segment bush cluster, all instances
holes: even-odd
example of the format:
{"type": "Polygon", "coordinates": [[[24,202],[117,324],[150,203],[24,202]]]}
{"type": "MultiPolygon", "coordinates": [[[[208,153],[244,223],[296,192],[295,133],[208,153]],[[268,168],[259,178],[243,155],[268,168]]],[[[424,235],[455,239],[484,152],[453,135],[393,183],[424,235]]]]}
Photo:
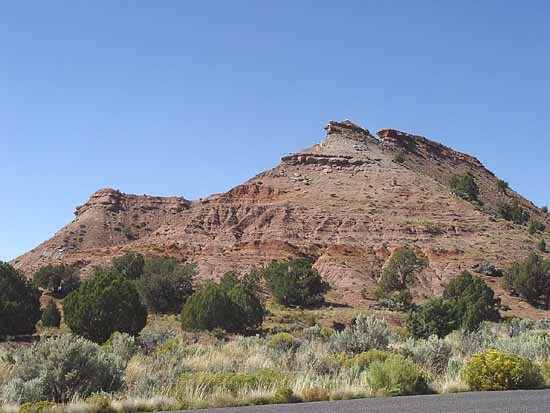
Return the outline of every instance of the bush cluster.
{"type": "Polygon", "coordinates": [[[445,289],[442,298],[434,298],[429,300],[423,305],[408,314],[407,327],[411,335],[416,338],[429,338],[432,334],[442,338],[459,327],[470,331],[476,329],[482,321],[497,321],[500,317],[499,309],[500,300],[494,296],[494,292],[484,281],[477,277],[472,276],[469,272],[463,272],[461,275],[452,279],[445,289]]]}
{"type": "Polygon", "coordinates": [[[511,203],[499,203],[497,206],[497,211],[500,217],[506,220],[511,221],[517,224],[523,225],[527,223],[529,219],[529,213],[522,208],[516,199],[511,203]]]}
{"type": "Polygon", "coordinates": [[[385,350],[388,346],[391,334],[390,328],[387,323],[371,316],[360,314],[357,317],[351,327],[346,328],[343,332],[338,332],[331,336],[329,343],[331,351],[338,353],[343,352],[347,354],[357,354],[365,352],[372,349],[385,350]]]}
{"type": "Polygon", "coordinates": [[[76,395],[84,397],[99,391],[113,391],[119,389],[122,384],[123,372],[119,367],[113,357],[103,351],[95,344],[83,338],[67,335],[49,338],[35,344],[29,348],[23,348],[15,356],[16,362],[11,379],[5,387],[4,396],[10,401],[19,403],[24,402],[38,402],[44,400],[49,400],[59,402],[68,402],[76,395]]]}

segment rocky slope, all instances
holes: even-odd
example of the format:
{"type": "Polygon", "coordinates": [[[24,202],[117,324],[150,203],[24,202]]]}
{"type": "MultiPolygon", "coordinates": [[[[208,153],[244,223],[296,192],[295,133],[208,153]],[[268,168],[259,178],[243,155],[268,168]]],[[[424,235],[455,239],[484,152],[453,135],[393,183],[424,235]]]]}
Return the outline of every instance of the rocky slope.
{"type": "MultiPolygon", "coordinates": [[[[101,264],[126,251],[138,251],[148,255],[166,255],[197,263],[201,278],[216,278],[228,270],[246,271],[276,259],[301,255],[310,257],[324,277],[334,286],[340,300],[353,305],[369,304],[361,296],[360,291],[373,292],[381,270],[394,249],[406,245],[417,247],[429,258],[429,266],[419,277],[416,293],[419,300],[438,293],[449,278],[486,260],[502,268],[532,251],[538,238],[529,235],[525,227],[496,218],[496,203],[516,200],[535,218],[550,227],[549,217],[527,200],[510,190],[503,192],[497,189],[497,178],[476,159],[425,138],[390,129],[380,130],[377,138],[368,131],[348,121],[332,122],[325,127],[326,136],[320,143],[300,152],[283,157],[279,165],[226,192],[193,202],[181,198],[127,195],[112,189],[99,190],[75,212],[76,218],[47,241],[14,261],[14,265],[29,274],[48,262],[64,262],[82,267],[84,275],[94,265],[101,264]],[[473,174],[480,188],[481,207],[477,207],[450,194],[447,183],[453,174],[473,174]],[[401,152],[402,162],[394,161],[401,152]]],[[[536,310],[501,291],[496,280],[485,277],[517,314],[543,318],[545,312],[536,310]]]]}

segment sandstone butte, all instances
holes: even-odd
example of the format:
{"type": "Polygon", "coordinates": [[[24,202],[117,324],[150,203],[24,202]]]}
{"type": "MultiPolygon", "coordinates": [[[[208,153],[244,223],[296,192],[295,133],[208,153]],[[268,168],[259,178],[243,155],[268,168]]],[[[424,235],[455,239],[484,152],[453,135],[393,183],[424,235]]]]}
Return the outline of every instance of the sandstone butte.
{"type": "MultiPolygon", "coordinates": [[[[183,262],[194,261],[198,266],[199,280],[219,278],[227,270],[247,271],[278,259],[299,256],[310,258],[323,277],[331,283],[336,301],[358,307],[367,307],[374,302],[374,291],[382,269],[394,250],[407,245],[423,252],[430,263],[418,277],[414,292],[417,302],[440,293],[446,282],[464,270],[475,272],[476,265],[486,261],[504,270],[513,260],[522,259],[534,250],[538,238],[528,234],[527,228],[498,218],[496,212],[497,203],[517,201],[530,215],[550,228],[549,217],[531,202],[509,189],[504,192],[497,190],[497,177],[475,158],[428,139],[391,129],[383,129],[373,136],[369,131],[346,120],[342,122],[331,121],[325,128],[326,136],[321,142],[300,152],[283,157],[279,165],[224,193],[193,201],[182,198],[128,195],[112,189],[100,189],[83,205],[76,208],[75,219],[42,244],[13,261],[13,265],[28,274],[49,263],[64,263],[81,267],[84,278],[93,266],[107,263],[113,257],[132,250],[151,256],[172,256],[183,262]],[[478,183],[483,206],[478,207],[451,194],[447,185],[452,175],[470,173],[478,183]],[[399,152],[405,153],[401,164],[395,160],[399,152]],[[363,288],[367,293],[367,299],[361,298],[363,288]]],[[[536,309],[502,290],[498,279],[477,273],[486,280],[512,310],[506,313],[538,319],[548,317],[547,312],[536,309]]]]}

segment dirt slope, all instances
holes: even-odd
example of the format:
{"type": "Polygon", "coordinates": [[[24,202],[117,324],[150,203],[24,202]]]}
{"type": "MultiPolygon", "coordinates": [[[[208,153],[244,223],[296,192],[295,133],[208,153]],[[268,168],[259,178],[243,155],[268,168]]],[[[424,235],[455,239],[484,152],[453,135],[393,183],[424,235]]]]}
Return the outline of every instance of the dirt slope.
{"type": "MultiPolygon", "coordinates": [[[[405,245],[414,246],[425,253],[430,265],[419,277],[416,293],[419,300],[438,293],[448,279],[482,261],[488,261],[502,268],[533,251],[538,238],[528,234],[526,227],[513,224],[495,217],[496,203],[517,200],[532,216],[550,227],[549,217],[527,200],[510,190],[503,194],[497,188],[497,178],[476,159],[424,138],[389,129],[378,131],[378,139],[368,131],[348,121],[328,123],[325,137],[319,144],[283,158],[281,164],[224,193],[193,202],[180,198],[127,195],[111,189],[99,190],[75,212],[76,218],[47,241],[14,261],[15,266],[29,274],[48,262],[64,262],[82,267],[84,275],[94,265],[101,264],[126,251],[137,251],[150,255],[167,255],[198,263],[201,278],[216,278],[228,270],[245,271],[279,258],[303,255],[315,260],[315,265],[336,289],[341,300],[354,305],[369,304],[361,298],[360,290],[373,291],[381,269],[395,248],[405,245]],[[483,207],[479,208],[450,194],[447,184],[452,174],[472,173],[479,185],[483,207]],[[394,162],[399,151],[404,153],[404,163],[394,162]]],[[[536,310],[501,291],[496,279],[486,278],[516,314],[542,318],[545,312],[536,310]]]]}

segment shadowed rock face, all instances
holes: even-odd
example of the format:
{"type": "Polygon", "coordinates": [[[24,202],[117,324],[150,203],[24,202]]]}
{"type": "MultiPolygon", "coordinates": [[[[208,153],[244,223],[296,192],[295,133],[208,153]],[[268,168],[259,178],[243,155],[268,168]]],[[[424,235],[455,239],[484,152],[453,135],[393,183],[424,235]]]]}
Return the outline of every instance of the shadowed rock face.
{"type": "MultiPolygon", "coordinates": [[[[310,257],[325,278],[332,283],[342,300],[354,305],[364,304],[360,295],[362,289],[373,292],[381,270],[394,249],[406,245],[414,246],[429,258],[429,266],[419,277],[415,292],[418,300],[438,293],[448,279],[485,260],[501,268],[533,251],[536,241],[528,235],[526,228],[493,218],[497,203],[517,200],[534,217],[550,226],[547,216],[528,201],[510,190],[506,193],[497,190],[497,178],[476,159],[425,138],[390,129],[380,130],[377,137],[349,121],[331,122],[325,127],[326,135],[321,142],[300,152],[283,157],[279,165],[224,193],[191,202],[182,198],[128,195],[112,189],[99,190],[75,212],[76,218],[47,241],[14,261],[14,265],[29,274],[49,262],[64,262],[82,267],[84,275],[94,265],[103,264],[126,251],[135,251],[150,255],[170,255],[184,261],[197,261],[201,279],[218,278],[227,270],[247,271],[276,259],[298,256],[310,257]],[[471,173],[478,183],[483,207],[478,208],[450,194],[447,185],[451,175],[471,173]],[[403,162],[394,162],[398,153],[402,154],[403,162]]],[[[502,292],[494,279],[486,278],[516,313],[539,317],[544,315],[502,292]]]]}

